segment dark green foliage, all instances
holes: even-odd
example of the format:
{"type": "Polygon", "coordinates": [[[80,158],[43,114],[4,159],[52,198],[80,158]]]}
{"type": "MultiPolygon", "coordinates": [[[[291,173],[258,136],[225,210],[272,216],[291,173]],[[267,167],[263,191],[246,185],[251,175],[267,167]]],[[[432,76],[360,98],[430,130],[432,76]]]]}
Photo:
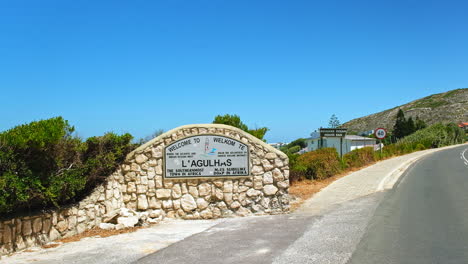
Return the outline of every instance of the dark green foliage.
{"type": "Polygon", "coordinates": [[[249,129],[248,126],[243,123],[238,115],[233,115],[227,114],[223,116],[219,115],[215,117],[213,123],[216,124],[223,124],[228,125],[239,128],[240,129],[262,140],[263,140],[265,135],[268,131],[269,129],[265,127],[257,128],[253,129],[249,129]]]}
{"type": "Polygon", "coordinates": [[[292,147],[293,146],[298,146],[302,149],[306,147],[307,146],[306,139],[302,138],[298,138],[300,139],[297,139],[293,141],[286,146],[288,146],[292,147]]]}
{"type": "Polygon", "coordinates": [[[88,138],[85,143],[86,147],[86,151],[84,153],[83,158],[85,162],[84,171],[85,175],[87,175],[87,186],[92,187],[103,180],[114,171],[117,165],[123,162],[126,156],[134,147],[130,143],[133,137],[127,133],[120,136],[113,133],[106,133],[105,136],[88,138]]]}
{"type": "Polygon", "coordinates": [[[258,139],[264,140],[264,137],[266,133],[267,133],[269,129],[265,127],[261,127],[263,128],[249,129],[245,132],[247,132],[255,137],[260,138],[258,139]]]}
{"type": "Polygon", "coordinates": [[[406,122],[406,131],[407,135],[409,135],[415,132],[416,131],[416,127],[414,122],[412,118],[413,117],[409,117],[406,122]]]}
{"type": "Polygon", "coordinates": [[[439,123],[418,131],[413,134],[405,137],[395,144],[406,153],[414,151],[418,145],[422,145],[425,149],[430,148],[434,148],[446,146],[463,143],[465,135],[463,130],[454,124],[449,124],[445,125],[439,123]]]}
{"type": "Polygon", "coordinates": [[[407,135],[408,132],[407,131],[406,119],[404,113],[400,108],[397,114],[396,121],[393,130],[393,136],[397,138],[398,139],[402,138],[407,135]]]}
{"type": "Polygon", "coordinates": [[[406,120],[404,113],[401,109],[399,109],[394,127],[392,134],[393,138],[392,142],[395,142],[397,140],[405,137],[412,134],[417,131],[426,127],[427,126],[425,122],[417,117],[415,122],[412,117],[407,118],[406,120]]]}
{"type": "Polygon", "coordinates": [[[421,119],[418,118],[420,117],[417,117],[415,123],[415,129],[416,131],[419,130],[423,129],[427,127],[427,124],[421,119]]]}
{"type": "Polygon", "coordinates": [[[0,213],[8,213],[34,209],[41,209],[52,205],[59,206],[77,197],[85,191],[87,186],[91,189],[99,180],[99,176],[105,176],[111,173],[122,160],[132,147],[129,143],[131,139],[130,135],[119,136],[112,134],[107,134],[103,137],[97,138],[90,138],[87,142],[83,142],[78,138],[72,135],[74,128],[60,116],[52,119],[38,121],[16,127],[0,133],[0,213]]]}
{"type": "Polygon", "coordinates": [[[441,147],[465,142],[465,132],[455,124],[446,124],[446,125],[438,123],[423,129],[419,130],[412,134],[398,141],[397,143],[388,145],[383,148],[384,157],[388,157],[406,154],[425,149],[441,147]]]}
{"type": "Polygon", "coordinates": [[[280,148],[281,151],[287,154],[291,154],[299,152],[299,151],[307,146],[306,139],[302,138],[299,138],[280,148]]]}

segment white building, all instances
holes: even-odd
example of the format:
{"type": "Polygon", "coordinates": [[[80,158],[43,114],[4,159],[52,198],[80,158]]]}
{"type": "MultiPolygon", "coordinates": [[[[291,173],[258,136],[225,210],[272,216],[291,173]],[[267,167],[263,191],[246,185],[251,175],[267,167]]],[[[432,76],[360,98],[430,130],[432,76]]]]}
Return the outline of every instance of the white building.
{"type": "MultiPolygon", "coordinates": [[[[342,142],[342,153],[343,155],[353,150],[358,149],[365,147],[376,147],[376,139],[353,135],[346,135],[342,142]]],[[[312,133],[312,137],[307,139],[306,138],[307,148],[306,146],[307,151],[311,151],[316,150],[320,148],[326,148],[332,147],[336,149],[339,154],[340,152],[340,137],[325,137],[321,140],[318,133],[312,133]]]]}

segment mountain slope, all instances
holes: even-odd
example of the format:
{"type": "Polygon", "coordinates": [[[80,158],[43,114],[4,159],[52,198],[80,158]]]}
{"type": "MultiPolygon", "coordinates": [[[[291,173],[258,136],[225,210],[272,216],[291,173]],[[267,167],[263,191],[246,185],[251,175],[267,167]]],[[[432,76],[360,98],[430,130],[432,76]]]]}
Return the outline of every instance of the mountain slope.
{"type": "Polygon", "coordinates": [[[451,122],[459,123],[460,122],[468,122],[468,88],[462,88],[438,94],[431,95],[391,109],[359,118],[354,119],[343,124],[341,127],[348,128],[350,132],[358,132],[371,130],[379,127],[383,127],[392,130],[394,125],[397,113],[400,108],[404,111],[406,117],[418,117],[423,120],[428,124],[440,122],[446,123],[451,122]]]}

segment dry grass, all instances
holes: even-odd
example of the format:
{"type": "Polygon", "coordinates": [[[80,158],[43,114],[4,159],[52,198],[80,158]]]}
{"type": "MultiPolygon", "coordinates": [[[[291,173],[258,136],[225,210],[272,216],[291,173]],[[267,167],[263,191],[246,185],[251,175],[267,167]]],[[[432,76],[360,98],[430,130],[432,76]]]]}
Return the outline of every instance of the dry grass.
{"type": "Polygon", "coordinates": [[[53,242],[58,242],[56,243],[51,243],[43,245],[42,248],[54,248],[59,246],[64,243],[75,242],[87,237],[100,237],[102,238],[121,234],[134,232],[144,227],[138,226],[140,227],[123,228],[125,229],[115,230],[107,230],[96,228],[88,230],[80,234],[79,234],[65,238],[60,239],[53,242]]]}
{"type": "Polygon", "coordinates": [[[53,248],[57,247],[61,245],[60,243],[47,243],[49,244],[42,245],[42,248],[48,249],[49,248],[53,248]]]}
{"type": "Polygon", "coordinates": [[[359,168],[354,168],[348,169],[338,174],[323,180],[309,180],[305,179],[292,183],[289,189],[289,194],[295,198],[295,199],[291,201],[290,205],[291,207],[291,211],[294,211],[301,206],[304,201],[310,198],[317,193],[335,181],[350,174],[354,172],[375,164],[376,162],[367,165],[359,168]]]}
{"type": "Polygon", "coordinates": [[[131,228],[126,228],[118,230],[106,230],[97,228],[88,230],[80,234],[58,240],[56,241],[59,242],[65,243],[78,241],[83,238],[90,237],[94,237],[98,236],[102,238],[121,234],[134,232],[142,228],[143,227],[129,227],[131,228]]]}

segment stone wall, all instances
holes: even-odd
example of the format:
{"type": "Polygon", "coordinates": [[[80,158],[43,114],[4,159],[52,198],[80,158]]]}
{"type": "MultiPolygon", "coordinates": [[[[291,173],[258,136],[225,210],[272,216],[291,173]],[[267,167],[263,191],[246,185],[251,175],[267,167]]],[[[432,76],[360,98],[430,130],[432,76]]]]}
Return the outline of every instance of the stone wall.
{"type": "Polygon", "coordinates": [[[139,215],[139,220],[151,223],[156,222],[164,217],[188,219],[207,219],[224,217],[270,214],[289,212],[289,172],[287,156],[258,139],[236,128],[223,125],[208,124],[182,126],[166,133],[141,146],[127,156],[126,160],[114,174],[110,175],[105,183],[97,188],[86,198],[78,204],[67,208],[34,216],[18,218],[0,222],[0,255],[9,253],[32,246],[39,245],[61,238],[71,236],[113,220],[121,208],[127,208],[139,215]],[[196,135],[220,135],[238,140],[249,146],[250,152],[250,176],[235,178],[171,179],[163,179],[163,148],[177,140],[196,135]]]}

